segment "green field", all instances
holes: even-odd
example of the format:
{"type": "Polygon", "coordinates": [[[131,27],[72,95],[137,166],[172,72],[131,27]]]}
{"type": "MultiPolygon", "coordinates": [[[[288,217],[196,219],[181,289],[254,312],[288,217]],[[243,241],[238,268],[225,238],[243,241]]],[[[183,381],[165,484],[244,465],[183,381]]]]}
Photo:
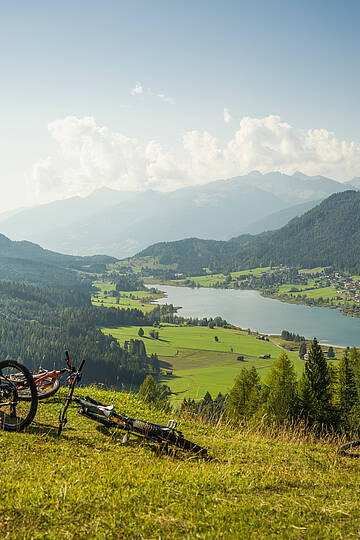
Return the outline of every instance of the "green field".
{"type": "Polygon", "coordinates": [[[278,290],[279,294],[291,294],[295,298],[305,295],[309,299],[317,299],[321,297],[325,300],[327,299],[331,300],[336,299],[337,303],[342,303],[337,297],[342,297],[342,300],[346,300],[346,295],[343,293],[338,293],[336,289],[332,286],[322,287],[316,286],[314,280],[309,279],[307,284],[301,285],[297,284],[293,284],[279,285],[278,290]],[[298,289],[298,292],[291,290],[293,289],[298,289]]]}
{"type": "MultiPolygon", "coordinates": [[[[195,283],[195,285],[203,287],[212,287],[218,283],[224,283],[226,278],[225,274],[219,273],[221,274],[210,274],[202,276],[195,276],[187,278],[189,280],[195,283]]],[[[259,276],[267,272],[272,268],[268,267],[260,267],[258,268],[254,268],[249,270],[245,270],[236,272],[231,272],[230,274],[233,279],[242,276],[259,276]]],[[[169,283],[176,285],[185,285],[187,280],[180,279],[178,280],[173,280],[169,283]]]]}
{"type": "MultiPolygon", "coordinates": [[[[169,385],[171,389],[175,394],[174,399],[177,403],[185,397],[202,398],[208,390],[214,397],[219,392],[226,393],[232,386],[235,378],[243,367],[255,366],[258,370],[262,379],[275,360],[283,350],[274,343],[259,340],[240,331],[220,328],[177,326],[168,325],[159,328],[159,340],[148,337],[152,327],[143,327],[145,334],[142,338],[148,354],[157,353],[165,370],[174,370],[171,376],[162,375],[161,381],[169,385]],[[271,353],[271,359],[261,359],[257,356],[271,353]],[[237,355],[243,355],[245,361],[237,361],[237,355]],[[218,343],[214,340],[218,336],[218,343]]],[[[139,339],[138,332],[139,326],[102,329],[105,334],[112,334],[123,345],[124,341],[131,339],[139,339]]],[[[296,352],[287,351],[288,356],[292,359],[298,375],[303,371],[304,362],[299,360],[296,352]]]]}
{"type": "MultiPolygon", "coordinates": [[[[0,537],[7,540],[74,539],[84,540],[151,539],[189,540],[198,539],[295,539],[360,538],[360,474],[358,461],[336,455],[337,441],[306,439],[300,431],[259,430],[256,426],[234,429],[221,425],[214,427],[176,418],[185,436],[207,448],[212,459],[206,460],[179,451],[175,454],[160,453],[155,445],[140,442],[134,437],[122,445],[122,433],[109,430],[77,414],[76,407],[70,408],[66,427],[60,439],[55,435],[60,403],[54,399],[40,404],[36,421],[25,434],[0,432],[1,465],[0,472],[0,537]]],[[[170,416],[148,409],[133,396],[90,388],[76,390],[77,395],[89,394],[107,404],[114,403],[120,411],[128,415],[166,423],[170,416]]]]}
{"type": "Polygon", "coordinates": [[[119,291],[120,296],[118,297],[111,296],[111,291],[115,291],[115,285],[112,283],[96,282],[95,285],[97,289],[96,293],[92,295],[92,304],[96,306],[113,307],[135,309],[139,309],[145,313],[148,313],[154,309],[155,305],[149,302],[162,297],[162,294],[155,295],[148,291],[119,291]]]}

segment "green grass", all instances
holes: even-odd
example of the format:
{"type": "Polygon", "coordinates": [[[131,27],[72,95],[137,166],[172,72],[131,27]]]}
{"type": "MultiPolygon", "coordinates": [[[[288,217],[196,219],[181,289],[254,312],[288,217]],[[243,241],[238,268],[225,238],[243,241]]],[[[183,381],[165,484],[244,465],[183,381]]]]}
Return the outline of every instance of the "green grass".
{"type": "Polygon", "coordinates": [[[154,308],[155,304],[149,302],[149,300],[161,298],[164,294],[153,294],[149,291],[119,291],[120,297],[114,297],[108,294],[115,290],[115,284],[112,283],[96,282],[95,285],[98,290],[92,297],[92,303],[94,306],[115,307],[128,309],[139,309],[145,313],[151,312],[154,308]]]}
{"type": "MultiPolygon", "coordinates": [[[[270,432],[261,433],[256,429],[202,426],[180,420],[180,426],[187,437],[208,448],[213,460],[205,461],[179,451],[176,455],[158,454],[155,446],[132,439],[124,446],[121,442],[122,437],[79,416],[74,409],[69,410],[69,420],[60,440],[50,426],[56,424],[60,404],[53,402],[40,404],[37,423],[25,433],[0,433],[1,462],[0,475],[0,537],[8,540],[17,539],[157,539],[312,538],[358,538],[360,533],[360,475],[357,461],[337,456],[335,443],[308,441],[300,435],[270,432]]],[[[113,402],[128,414],[164,422],[169,418],[147,409],[132,396],[92,390],[91,395],[108,403],[113,402]]]]}
{"type": "MultiPolygon", "coordinates": [[[[193,276],[186,279],[193,281],[197,285],[203,287],[212,287],[218,283],[224,283],[226,278],[225,274],[219,273],[221,274],[210,274],[202,276],[193,276]]],[[[260,267],[247,270],[239,271],[230,273],[233,279],[242,276],[254,276],[258,277],[262,274],[267,273],[272,268],[268,267],[260,267]]],[[[170,283],[177,285],[184,285],[186,280],[181,279],[177,280],[172,280],[170,283]]]]}
{"type": "MultiPolygon", "coordinates": [[[[163,362],[164,368],[174,370],[171,376],[161,376],[160,381],[168,384],[174,393],[173,402],[177,404],[185,397],[200,398],[208,391],[215,397],[218,392],[227,393],[232,386],[235,378],[243,367],[250,367],[255,366],[259,371],[260,378],[264,377],[276,358],[280,355],[283,349],[273,343],[259,340],[240,331],[219,328],[175,326],[168,325],[159,329],[159,340],[148,337],[152,327],[143,327],[145,334],[143,340],[148,354],[156,353],[163,362]],[[271,359],[259,359],[258,355],[271,354],[271,359]],[[244,355],[244,362],[237,361],[237,355],[244,355]],[[220,341],[215,341],[215,335],[220,341]]],[[[138,332],[139,326],[102,329],[105,334],[111,334],[118,339],[121,344],[130,339],[139,339],[138,332]]],[[[293,362],[298,375],[302,373],[304,362],[298,359],[297,352],[287,351],[288,356],[293,362]]]]}
{"type": "Polygon", "coordinates": [[[291,284],[281,285],[278,287],[279,294],[292,294],[296,299],[296,297],[305,295],[308,298],[317,299],[321,297],[325,300],[327,299],[331,300],[337,297],[346,298],[346,295],[337,292],[337,289],[331,286],[325,287],[316,287],[313,281],[315,280],[309,280],[308,284],[304,285],[291,284]],[[293,292],[290,290],[294,288],[298,289],[299,292],[293,292]]]}

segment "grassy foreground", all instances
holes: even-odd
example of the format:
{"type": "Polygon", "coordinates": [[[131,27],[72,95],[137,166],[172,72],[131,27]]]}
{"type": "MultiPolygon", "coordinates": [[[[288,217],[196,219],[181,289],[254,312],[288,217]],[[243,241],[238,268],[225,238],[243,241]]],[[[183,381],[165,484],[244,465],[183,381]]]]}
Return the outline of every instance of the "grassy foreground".
{"type": "MultiPolygon", "coordinates": [[[[359,462],[335,455],[335,443],[307,441],[299,434],[274,433],[262,434],[258,429],[234,430],[225,427],[217,428],[181,421],[181,428],[187,437],[207,447],[214,459],[207,461],[179,452],[175,455],[158,454],[153,446],[132,440],[122,446],[121,437],[79,416],[73,408],[69,412],[69,422],[60,440],[55,437],[51,425],[56,425],[59,403],[54,401],[39,406],[37,421],[26,433],[14,434],[0,432],[0,537],[8,539],[75,538],[193,539],[200,538],[359,538],[360,520],[359,462]]],[[[91,395],[108,403],[114,402],[121,410],[131,415],[162,421],[168,420],[162,414],[149,411],[132,396],[91,389],[91,395]]],[[[86,390],[78,390],[77,394],[85,394],[86,390]]]]}

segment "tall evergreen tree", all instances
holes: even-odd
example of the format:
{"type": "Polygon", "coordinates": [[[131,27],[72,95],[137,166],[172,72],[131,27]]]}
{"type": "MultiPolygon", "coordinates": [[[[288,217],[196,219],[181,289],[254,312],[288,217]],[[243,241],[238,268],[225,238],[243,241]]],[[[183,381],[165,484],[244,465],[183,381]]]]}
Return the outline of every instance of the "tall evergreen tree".
{"type": "Polygon", "coordinates": [[[304,357],[307,351],[306,342],[304,341],[302,341],[299,348],[299,357],[302,358],[304,357]]]}
{"type": "Polygon", "coordinates": [[[290,418],[294,415],[296,407],[296,376],[293,365],[284,350],[278,359],[275,361],[266,378],[267,394],[266,409],[268,413],[278,421],[282,423],[285,419],[290,418]]]}
{"type": "Polygon", "coordinates": [[[229,416],[234,419],[237,420],[253,415],[258,408],[260,401],[260,380],[255,367],[249,369],[243,368],[235,381],[234,385],[230,391],[226,405],[226,409],[229,416]]]}
{"type": "Polygon", "coordinates": [[[316,422],[321,423],[326,423],[331,420],[332,411],[330,385],[331,382],[327,363],[320,345],[318,343],[316,338],[314,338],[309,349],[308,358],[305,365],[305,370],[299,386],[299,394],[302,411],[304,416],[312,423],[316,422]]]}
{"type": "Polygon", "coordinates": [[[355,380],[354,372],[351,365],[349,348],[347,348],[339,362],[336,371],[336,375],[335,394],[334,398],[336,404],[340,410],[341,416],[344,420],[348,415],[350,411],[357,401],[357,390],[355,380]]]}

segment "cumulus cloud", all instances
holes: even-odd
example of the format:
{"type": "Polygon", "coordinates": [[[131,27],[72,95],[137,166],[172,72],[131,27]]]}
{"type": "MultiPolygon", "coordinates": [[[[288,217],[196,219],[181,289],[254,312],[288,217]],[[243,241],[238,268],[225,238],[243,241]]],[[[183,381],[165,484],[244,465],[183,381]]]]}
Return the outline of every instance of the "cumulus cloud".
{"type": "Polygon", "coordinates": [[[232,121],[232,118],[230,112],[228,108],[224,108],[223,112],[224,122],[228,124],[232,121]]]}
{"type": "Polygon", "coordinates": [[[138,95],[143,94],[144,91],[142,86],[140,82],[138,82],[134,85],[136,86],[130,90],[132,96],[133,95],[138,95]]]}
{"type": "Polygon", "coordinates": [[[179,150],[175,151],[174,147],[166,147],[154,140],[142,145],[135,139],[97,124],[94,118],[69,116],[50,123],[48,127],[50,135],[56,144],[57,152],[35,163],[30,174],[30,182],[37,193],[39,202],[74,195],[86,195],[95,189],[104,186],[120,189],[145,189],[150,187],[162,190],[174,189],[185,185],[205,183],[215,179],[246,174],[255,169],[263,173],[276,170],[290,175],[298,170],[310,175],[319,174],[344,181],[360,174],[360,145],[354,142],[339,140],[334,133],[323,129],[298,130],[275,115],[271,115],[264,118],[243,117],[231,138],[225,145],[221,145],[217,138],[209,132],[196,130],[184,133],[179,150]]]}

